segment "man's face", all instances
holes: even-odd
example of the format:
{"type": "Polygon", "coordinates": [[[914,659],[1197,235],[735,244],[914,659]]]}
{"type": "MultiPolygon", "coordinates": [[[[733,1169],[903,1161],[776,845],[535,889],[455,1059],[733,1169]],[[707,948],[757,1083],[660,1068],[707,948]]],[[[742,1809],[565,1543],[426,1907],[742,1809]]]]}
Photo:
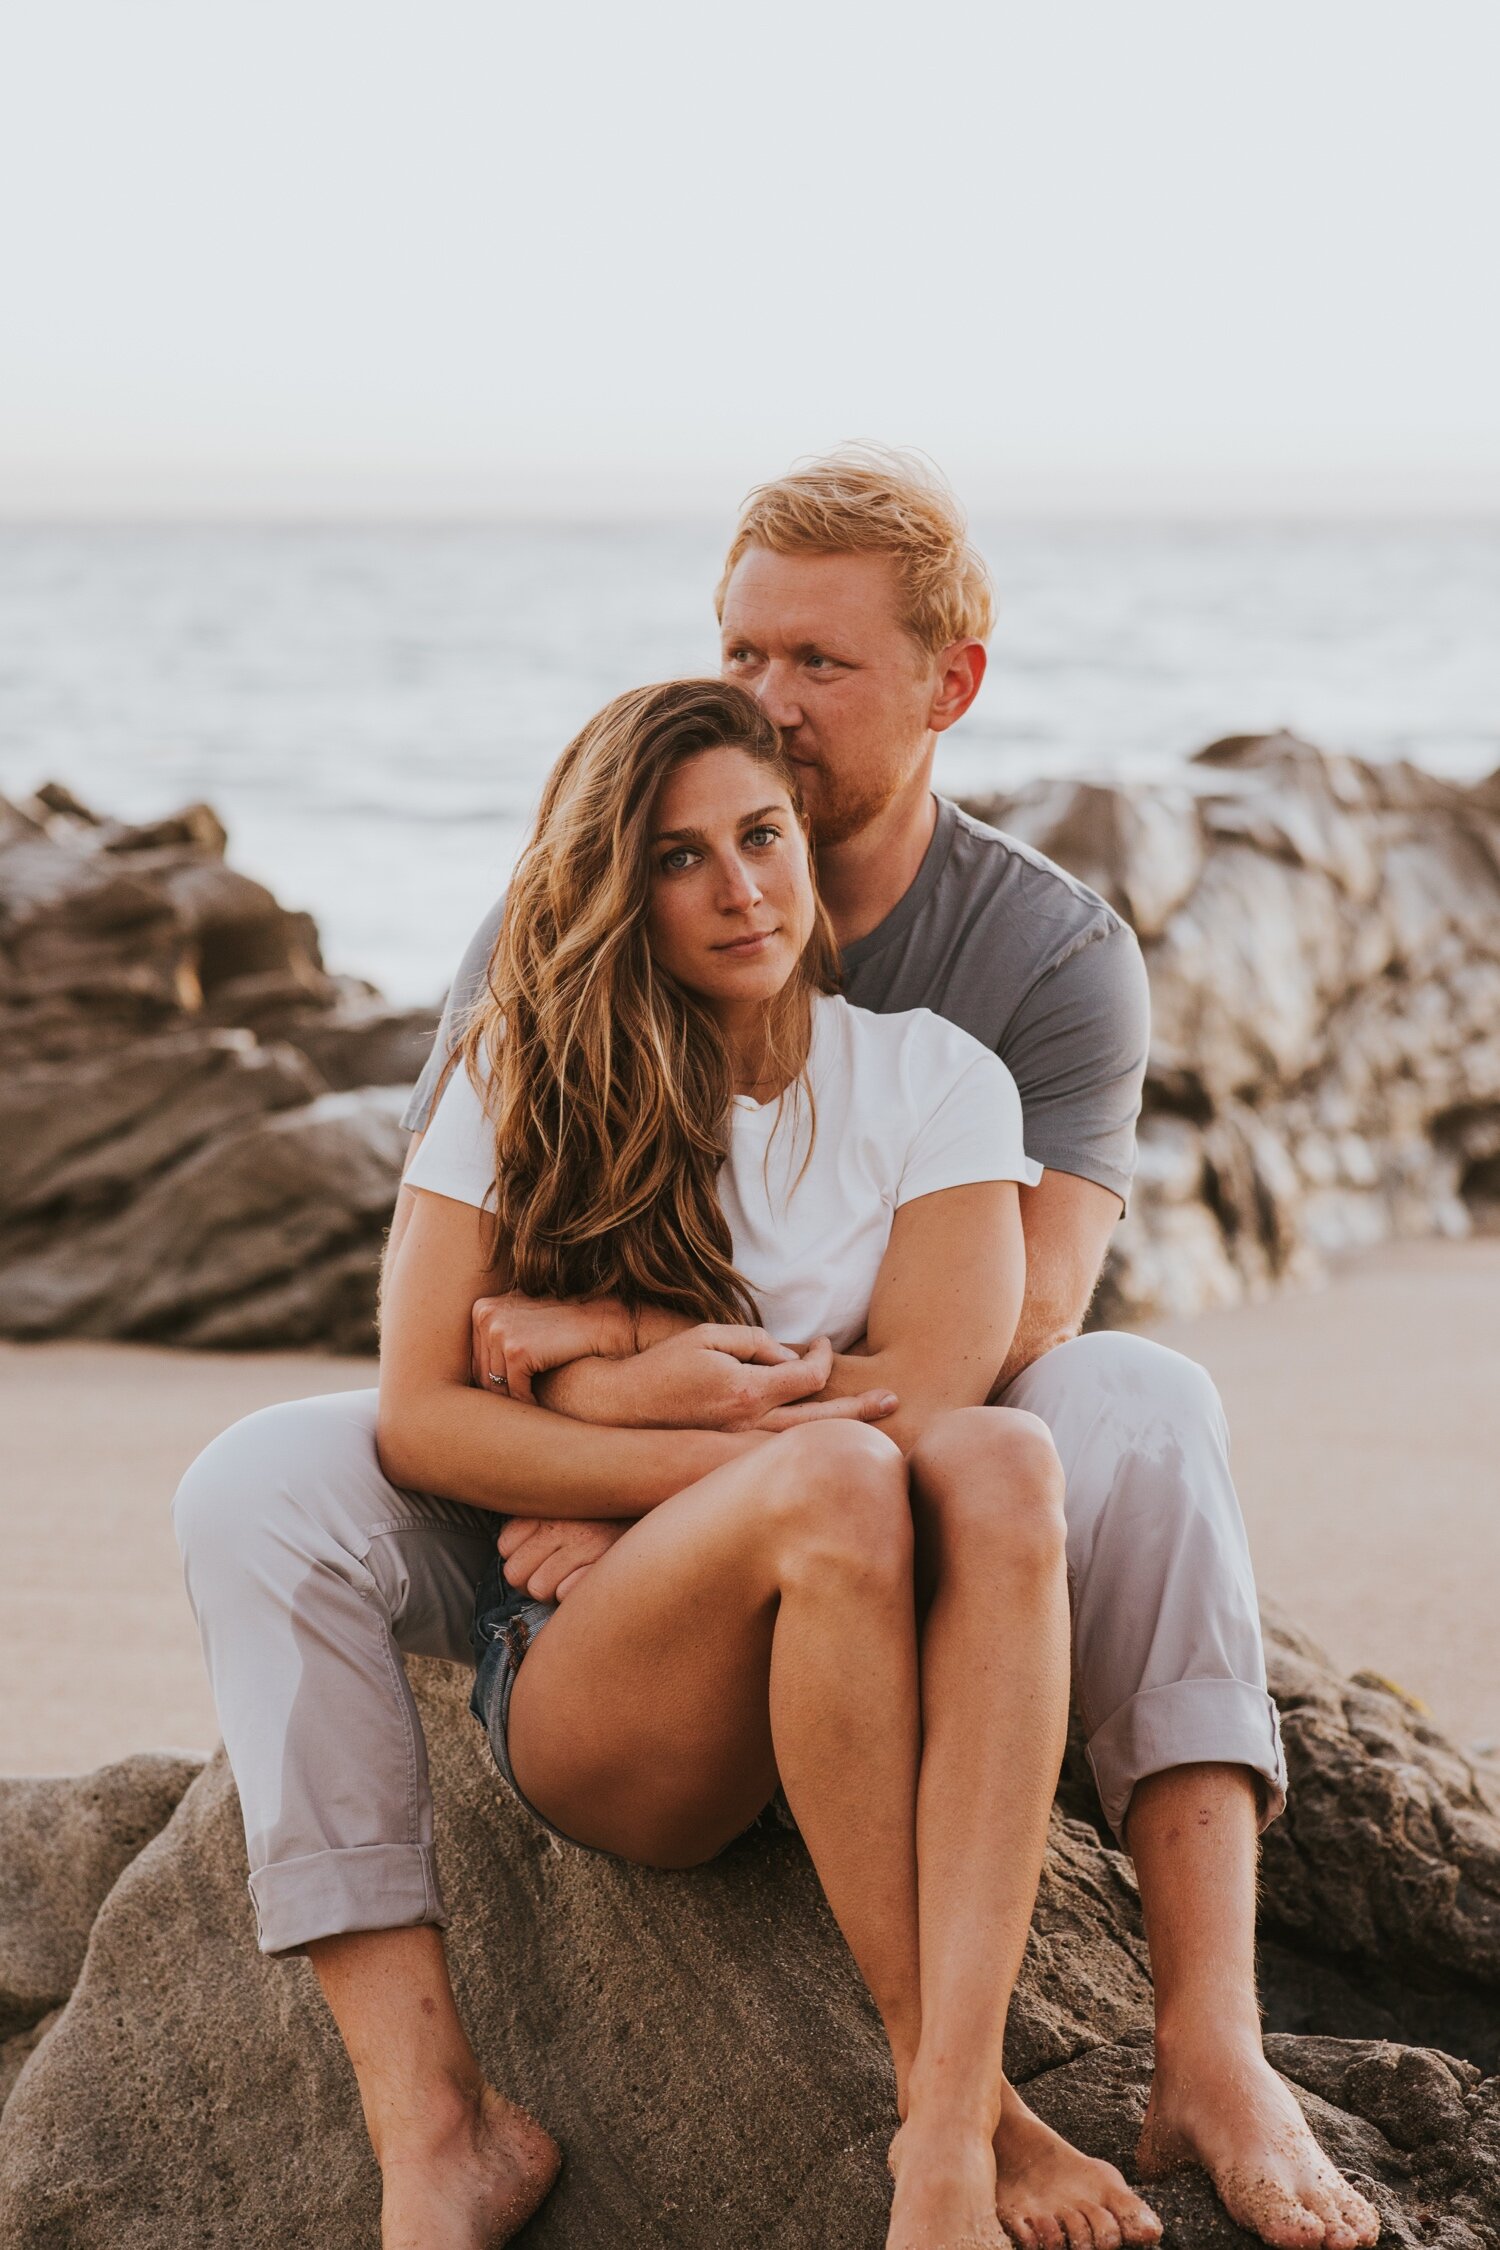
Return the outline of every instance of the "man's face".
{"type": "Polygon", "coordinates": [[[894,564],[879,554],[779,554],[753,546],[740,559],[726,589],[722,621],[722,675],[749,687],[781,730],[796,764],[813,835],[819,845],[837,845],[868,825],[923,766],[931,744],[930,719],[942,668],[922,650],[900,620],[894,564]]]}

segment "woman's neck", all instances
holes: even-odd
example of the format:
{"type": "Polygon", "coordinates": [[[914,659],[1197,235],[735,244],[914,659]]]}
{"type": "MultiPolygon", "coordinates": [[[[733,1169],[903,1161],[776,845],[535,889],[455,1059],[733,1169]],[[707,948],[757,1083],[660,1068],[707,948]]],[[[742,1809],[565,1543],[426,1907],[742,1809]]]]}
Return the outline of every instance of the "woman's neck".
{"type": "Polygon", "coordinates": [[[729,1052],[734,1095],[748,1097],[763,1105],[779,1096],[805,1066],[810,1041],[812,994],[801,995],[801,1021],[788,1009],[779,1025],[775,1019],[776,1003],[754,1002],[723,1006],[715,1012],[729,1052]]]}

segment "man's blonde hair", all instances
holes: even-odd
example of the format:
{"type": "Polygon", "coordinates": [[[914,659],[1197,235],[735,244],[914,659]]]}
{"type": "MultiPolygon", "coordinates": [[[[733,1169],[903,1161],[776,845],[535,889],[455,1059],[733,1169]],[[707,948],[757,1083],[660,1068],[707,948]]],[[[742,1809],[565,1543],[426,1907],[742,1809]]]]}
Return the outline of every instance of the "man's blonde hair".
{"type": "Polygon", "coordinates": [[[918,453],[868,444],[852,444],[799,465],[783,477],[754,488],[744,501],[716,592],[716,610],[721,618],[729,579],[748,548],[759,546],[775,553],[886,553],[895,561],[905,628],[930,656],[959,639],[988,640],[994,625],[994,590],[988,568],[969,540],[966,519],[954,493],[936,466],[918,453]]]}

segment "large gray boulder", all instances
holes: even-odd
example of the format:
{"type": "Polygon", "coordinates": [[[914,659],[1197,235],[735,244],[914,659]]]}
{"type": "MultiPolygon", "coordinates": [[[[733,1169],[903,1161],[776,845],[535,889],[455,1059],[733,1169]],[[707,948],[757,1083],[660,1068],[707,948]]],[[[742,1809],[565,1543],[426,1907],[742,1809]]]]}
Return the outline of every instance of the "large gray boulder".
{"type": "Polygon", "coordinates": [[[372,1347],[379,1260],[406,1145],[397,1092],[415,1078],[435,1030],[436,1010],[390,1010],[367,984],[325,973],[313,923],[224,862],[224,829],[205,806],[136,828],[101,818],[54,784],[22,806],[0,802],[0,1336],[87,1335],[230,1347],[308,1345],[351,1352],[372,1347]]]}
{"type": "MultiPolygon", "coordinates": [[[[562,2180],[523,2238],[563,2250],[863,2250],[882,2236],[893,2090],[879,2026],[795,1834],[766,1822],[708,1868],[681,1875],[644,1872],[550,1841],[496,1781],[458,1669],[418,1661],[409,1666],[430,1748],[456,1987],[486,2070],[548,2125],[567,2152],[562,2180]]],[[[180,2244],[278,2250],[291,2238],[348,2250],[374,2241],[379,2188],[349,2072],[305,1961],[266,1961],[256,1954],[236,1796],[221,1753],[188,1789],[170,1822],[125,1869],[97,1916],[77,1987],[23,2068],[0,2122],[0,2250],[174,2250],[180,2244]]],[[[1387,1688],[1340,1680],[1309,1642],[1283,1628],[1275,1657],[1295,1775],[1294,1823],[1267,1852],[1267,1938],[1302,1970],[1293,1999],[1307,2020],[1271,2046],[1327,2146],[1376,2196],[1389,2243],[1481,2250],[1500,2247],[1500,2083],[1473,2057],[1500,2035],[1500,1956],[1489,1906],[1500,1874],[1500,1816],[1465,1762],[1387,1688]],[[1348,2015],[1377,1967],[1394,2039],[1349,2030],[1348,2015]],[[1473,2005],[1448,2042],[1411,2029],[1461,1981],[1473,2005]],[[1353,1806],[1331,1871],[1317,1857],[1334,1839],[1326,1792],[1353,1806]]],[[[1150,1994],[1130,1865],[1060,1807],[1009,2032],[1007,2065],[1044,2116],[1129,2170],[1150,2077],[1150,1994]]],[[[1177,2246],[1245,2245],[1199,2175],[1153,2189],[1177,2246]]]]}
{"type": "Polygon", "coordinates": [[[0,1779],[0,2106],[4,2103],[25,2059],[51,2026],[75,1987],[98,1912],[122,1871],[167,1821],[201,1767],[201,1759],[167,1753],[144,1753],[81,1777],[0,1779]]]}
{"type": "Polygon", "coordinates": [[[1204,749],[1177,783],[1139,787],[1047,780],[971,808],[1060,861],[1132,919],[1141,938],[1152,989],[1153,1028],[1135,1194],[1115,1240],[1095,1316],[1101,1323],[1198,1312],[1319,1276],[1329,1255],[1403,1234],[1460,1233],[1500,1205],[1500,775],[1466,788],[1401,765],[1378,767],[1280,735],[1232,738],[1204,749]]]}

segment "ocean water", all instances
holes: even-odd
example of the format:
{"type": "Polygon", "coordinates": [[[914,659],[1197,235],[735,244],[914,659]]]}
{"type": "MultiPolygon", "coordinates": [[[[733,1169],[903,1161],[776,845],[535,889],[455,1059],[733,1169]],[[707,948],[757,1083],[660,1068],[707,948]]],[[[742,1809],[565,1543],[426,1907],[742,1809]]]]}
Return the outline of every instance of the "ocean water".
{"type": "MultiPolygon", "coordinates": [[[[204,798],[226,819],[234,862],[319,919],[329,966],[369,976],[400,1001],[436,1000],[478,918],[504,884],[550,761],[584,718],[621,687],[716,666],[711,598],[723,526],[94,527],[0,525],[0,790],[14,795],[56,778],[108,813],[144,818],[204,798]]],[[[980,705],[939,747],[937,785],[953,795],[1013,786],[1037,774],[1164,775],[1214,736],[1287,725],[1325,745],[1472,778],[1500,766],[1500,524],[980,524],[974,528],[1000,585],[1000,621],[980,705]]]]}

